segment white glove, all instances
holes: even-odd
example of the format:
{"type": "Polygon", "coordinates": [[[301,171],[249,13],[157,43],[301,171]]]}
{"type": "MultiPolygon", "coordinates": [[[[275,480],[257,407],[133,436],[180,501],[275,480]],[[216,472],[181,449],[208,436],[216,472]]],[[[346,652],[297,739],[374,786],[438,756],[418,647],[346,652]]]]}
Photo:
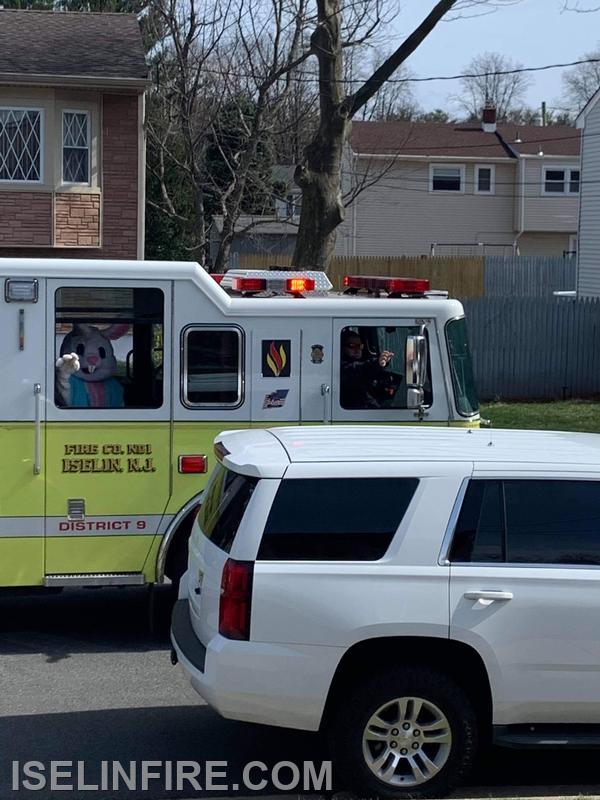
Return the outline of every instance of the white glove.
{"type": "Polygon", "coordinates": [[[69,354],[65,354],[57,359],[56,364],[56,368],[62,373],[66,375],[70,375],[76,372],[80,369],[80,364],[78,355],[74,352],[69,354]]]}

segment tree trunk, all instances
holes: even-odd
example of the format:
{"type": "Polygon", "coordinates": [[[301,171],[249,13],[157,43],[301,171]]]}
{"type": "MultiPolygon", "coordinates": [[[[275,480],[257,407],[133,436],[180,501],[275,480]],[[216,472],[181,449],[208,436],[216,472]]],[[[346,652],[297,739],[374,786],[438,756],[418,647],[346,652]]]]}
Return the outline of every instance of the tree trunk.
{"type": "Polygon", "coordinates": [[[318,25],[311,39],[312,49],[319,62],[319,90],[320,124],[314,138],[305,149],[303,160],[296,168],[294,177],[297,184],[302,190],[302,202],[299,226],[292,263],[298,267],[326,270],[335,246],[336,228],[344,220],[344,210],[341,195],[341,169],[343,149],[348,130],[348,117],[341,109],[344,97],[343,86],[343,61],[341,35],[341,19],[340,0],[317,0],[318,25]]]}
{"type": "Polygon", "coordinates": [[[296,167],[295,180],[302,190],[302,207],[293,260],[295,266],[326,270],[334,250],[337,226],[344,220],[344,210],[341,198],[341,168],[343,149],[350,127],[350,120],[377,92],[393,73],[419,45],[448,11],[456,4],[458,0],[439,0],[427,17],[355,93],[345,97],[343,90],[343,45],[341,35],[341,0],[317,0],[318,25],[311,39],[312,50],[318,61],[319,76],[320,124],[315,137],[305,150],[303,161],[296,167]]]}
{"type": "Polygon", "coordinates": [[[344,208],[340,192],[341,178],[341,164],[346,125],[346,121],[339,118],[336,133],[328,132],[331,146],[326,147],[321,139],[314,142],[306,150],[304,162],[295,169],[295,181],[302,189],[302,201],[298,233],[297,232],[293,264],[299,268],[308,268],[326,271],[335,246],[337,226],[344,220],[344,208]]]}

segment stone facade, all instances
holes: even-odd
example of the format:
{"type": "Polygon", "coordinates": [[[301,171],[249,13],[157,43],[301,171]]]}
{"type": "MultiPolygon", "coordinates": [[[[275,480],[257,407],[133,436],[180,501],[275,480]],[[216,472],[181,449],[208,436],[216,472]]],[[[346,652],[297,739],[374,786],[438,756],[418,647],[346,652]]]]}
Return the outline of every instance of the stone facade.
{"type": "Polygon", "coordinates": [[[58,193],[55,198],[55,247],[92,247],[96,248],[100,246],[100,195],[87,193],[58,193]]]}

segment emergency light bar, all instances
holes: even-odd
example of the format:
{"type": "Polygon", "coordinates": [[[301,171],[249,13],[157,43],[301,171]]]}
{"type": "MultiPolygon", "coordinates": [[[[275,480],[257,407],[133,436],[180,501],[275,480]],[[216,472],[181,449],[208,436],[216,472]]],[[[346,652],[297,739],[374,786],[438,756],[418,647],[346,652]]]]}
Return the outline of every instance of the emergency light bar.
{"type": "Polygon", "coordinates": [[[430,291],[430,281],[426,279],[412,278],[403,278],[371,276],[345,276],[343,280],[344,289],[348,293],[355,293],[361,290],[373,293],[385,292],[389,295],[402,295],[421,296],[430,291]]]}
{"type": "Polygon", "coordinates": [[[332,285],[325,273],[316,271],[261,270],[229,270],[220,280],[221,287],[227,290],[244,294],[255,294],[263,292],[271,292],[275,294],[284,294],[301,295],[312,292],[327,292],[332,289],[332,285]]]}

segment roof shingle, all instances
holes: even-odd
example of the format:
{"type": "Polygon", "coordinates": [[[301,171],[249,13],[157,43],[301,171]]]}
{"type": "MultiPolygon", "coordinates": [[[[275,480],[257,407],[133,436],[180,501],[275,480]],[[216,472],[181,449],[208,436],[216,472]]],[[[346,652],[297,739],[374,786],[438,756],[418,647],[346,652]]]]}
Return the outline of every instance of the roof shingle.
{"type": "Polygon", "coordinates": [[[3,74],[52,77],[57,76],[76,78],[147,80],[148,74],[139,24],[135,15],[116,13],[60,12],[24,10],[0,10],[0,80],[3,74]]]}
{"type": "Polygon", "coordinates": [[[516,158],[511,149],[522,154],[538,154],[541,148],[547,155],[579,156],[580,151],[580,135],[578,130],[569,126],[558,126],[546,127],[499,124],[496,133],[485,133],[477,123],[428,123],[403,121],[373,122],[356,121],[352,125],[350,144],[355,153],[361,154],[472,158],[516,158]]]}

